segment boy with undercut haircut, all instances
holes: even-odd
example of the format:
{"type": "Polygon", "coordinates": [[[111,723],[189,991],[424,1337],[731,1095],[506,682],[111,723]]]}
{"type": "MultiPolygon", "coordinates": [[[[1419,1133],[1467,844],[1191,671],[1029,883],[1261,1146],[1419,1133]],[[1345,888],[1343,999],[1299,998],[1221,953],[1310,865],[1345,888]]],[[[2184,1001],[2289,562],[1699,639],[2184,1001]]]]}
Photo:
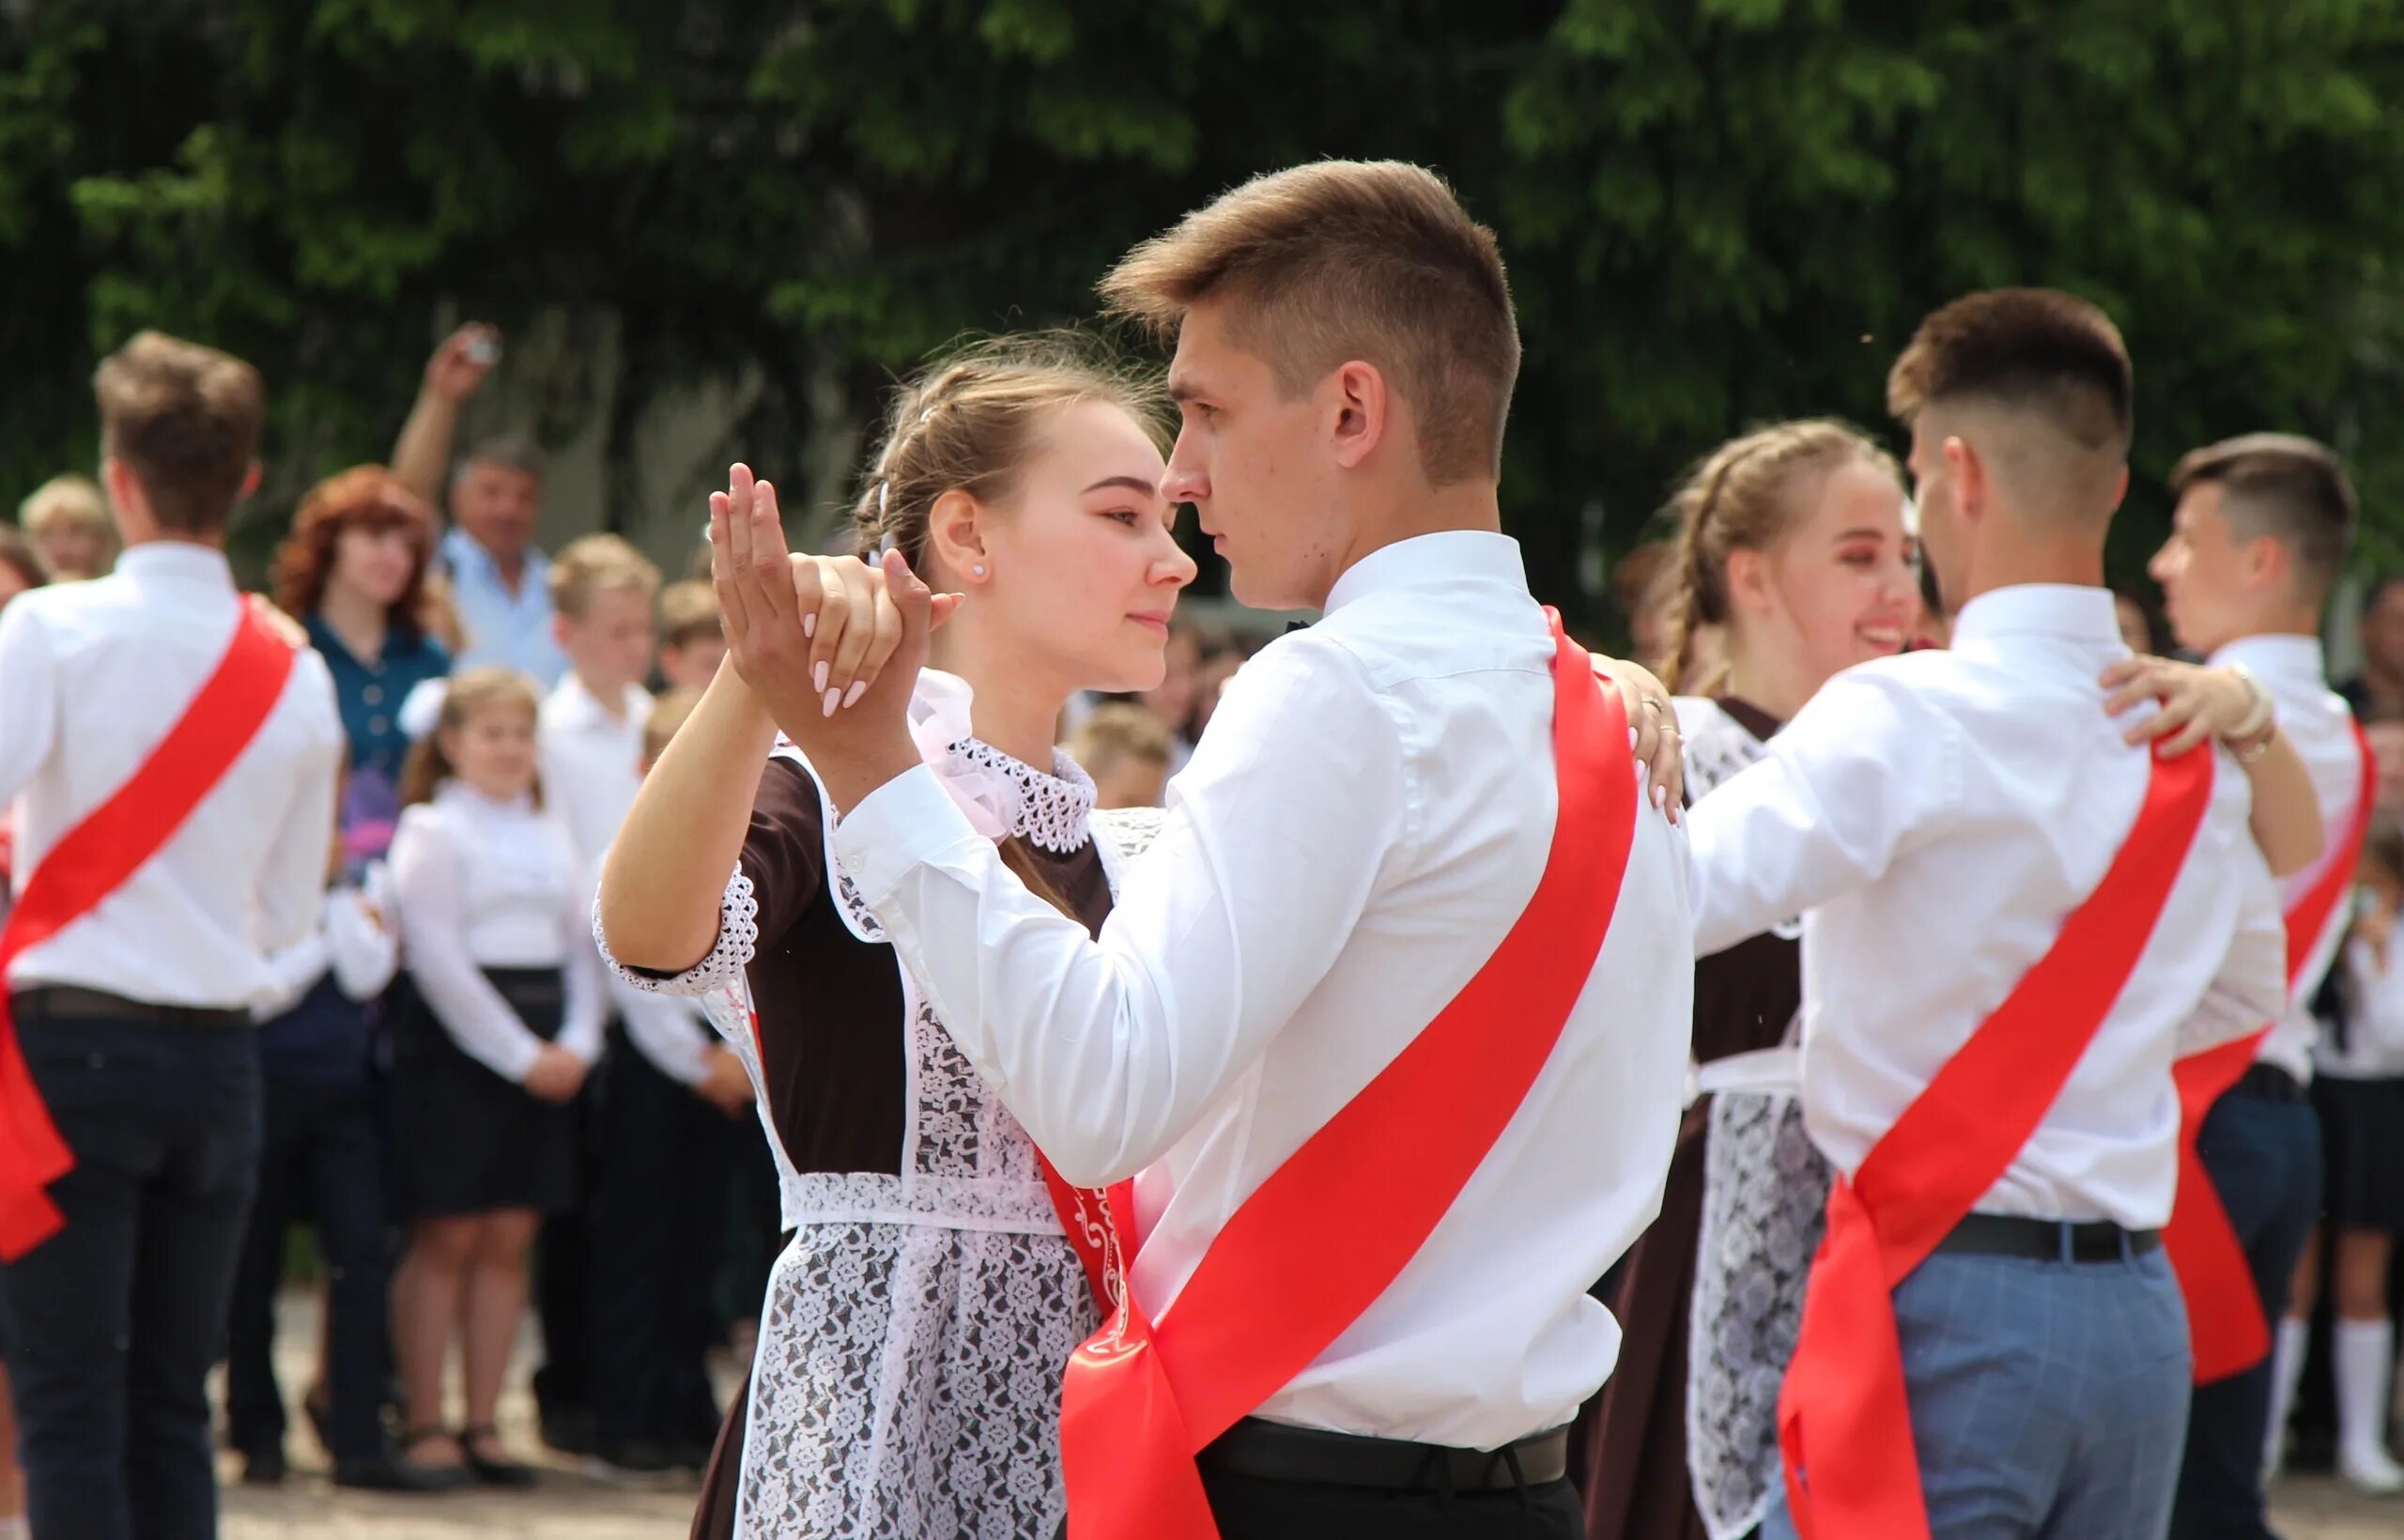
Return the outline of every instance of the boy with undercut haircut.
{"type": "MultiPolygon", "coordinates": [[[[2242,1251],[2243,1288],[2211,1294],[2211,1258],[2175,1244],[2200,1352],[2173,1535],[2267,1537],[2261,1471],[2304,1352],[2304,1322],[2284,1320],[2291,1278],[2321,1204],[2322,1132],[2308,1093],[2320,1031],[2310,1004],[2340,950],[2349,916],[2344,897],[2366,823],[2376,773],[2349,707],[2328,685],[2320,633],[2325,601],[2351,549],[2357,504],[2341,460],[2324,445],[2291,434],[2255,433],[2194,450],[2173,469],[2174,531],[2151,563],[2181,646],[2249,672],[2309,768],[2328,842],[2319,861],[2286,882],[2288,998],[2259,1036],[2221,1051],[2227,1062],[2191,1101],[2226,1083],[2202,1117],[2194,1143],[2209,1185],[2180,1194],[2215,1233],[2205,1241],[2231,1259],[2242,1251]],[[2280,1323],[2274,1354],[2258,1350],[2263,1320],[2280,1323]],[[2213,1350],[2233,1331],[2248,1343],[2222,1360],[2213,1350]]],[[[2392,1327],[2381,1311],[2377,1319],[2338,1321],[2335,1343],[2340,1393],[2378,1409],[2394,1354],[2392,1327]]],[[[2357,1428],[2348,1473],[2365,1478],[2387,1466],[2374,1409],[2366,1440],[2357,1428]]],[[[2183,1067],[2192,1078],[2211,1066],[2183,1067]]]]}

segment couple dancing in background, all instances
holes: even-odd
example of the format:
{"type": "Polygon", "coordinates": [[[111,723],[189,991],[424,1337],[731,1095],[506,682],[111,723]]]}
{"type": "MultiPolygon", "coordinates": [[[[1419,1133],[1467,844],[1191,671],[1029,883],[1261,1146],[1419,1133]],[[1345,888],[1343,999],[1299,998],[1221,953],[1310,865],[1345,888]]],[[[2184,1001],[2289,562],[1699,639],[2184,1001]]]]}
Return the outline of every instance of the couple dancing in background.
{"type": "MultiPolygon", "coordinates": [[[[1178,439],[1163,460],[1148,384],[1047,342],[991,344],[904,390],[855,510],[864,561],[789,557],[772,488],[740,469],[712,506],[714,562],[732,658],[653,771],[608,863],[595,927],[615,965],[640,988],[709,994],[757,1071],[795,1236],[772,1280],[751,1385],[721,1441],[697,1529],[747,1534],[944,1535],[1228,1536],[1585,1533],[1565,1427],[1620,1355],[1619,1326],[1586,1293],[1659,1206],[1687,1071],[1698,913],[1713,949],[1823,905],[1926,967],[1936,1033],[1873,1075],[1903,1017],[1874,1012],[1859,1042],[1804,989],[1806,1122],[1849,1178],[1964,1042],[1981,1043],[2066,947],[2136,1002],[2057,1001],[2054,1075],[1992,1113],[1921,1232],[1974,1285],[2042,1229],[2075,1278],[2045,1304],[2098,1333],[2091,1372],[2185,1394],[2185,1337],[2149,1234],[2166,1208],[2174,1024],[2257,1022],[2282,1006],[2275,896],[2248,830],[2248,781],[2199,754],[2155,762],[2108,718],[2095,677],[2117,660],[2101,541],[2126,481],[2127,362],[2108,321],[2068,297],[2026,291],[1974,297],[1932,316],[1896,373],[1933,564],[1963,607],[1964,646],[1829,691],[1695,812],[1686,848],[1672,706],[1642,671],[1587,658],[1536,606],[1497,510],[1500,445],[1519,349],[1500,254],[1436,177],[1410,166],[1328,162],[1256,179],[1132,253],[1102,285],[1108,300],[1173,339],[1178,439]],[[1089,781],[1051,745],[1067,697],[1156,681],[1169,612],[1194,570],[1167,532],[1177,503],[1193,502],[1247,604],[1325,612],[1240,672],[1163,812],[1096,814],[1089,781]],[[2131,1191],[2087,1213],[2043,1112],[2059,1091],[2131,1191]],[[1996,924],[1934,928],[1924,897],[1987,862],[1996,924]],[[2049,779],[1981,773],[2013,745],[2049,757],[2049,779]]],[[[1817,1434],[1788,1472],[1798,1528],[1848,1534],[1863,1503],[1943,1533],[1973,1472],[2024,1452],[1926,1438],[1962,1389],[1921,1381],[1893,1343],[1965,1339],[2007,1370],[2043,1355],[1955,1296],[1891,1313],[1873,1255],[1885,1194],[1839,1183],[1851,1246],[1834,1286],[1871,1378],[1810,1409],[1817,1434]],[[1845,1403],[1869,1395],[1894,1465],[1849,1466],[1845,1403]]],[[[2016,1476],[2034,1518],[1997,1532],[2144,1533],[2177,1452],[2123,1440],[2126,1406],[2073,1407],[2058,1460],[2016,1476]],[[2113,1460],[2122,1507],[2089,1491],[2113,1460]]],[[[2244,685],[2147,666],[2126,683],[2181,704],[2133,733],[2231,734],[2275,777],[2295,762],[2244,685]]],[[[1881,969],[1857,966],[1838,991],[1884,989],[1881,969]]]]}

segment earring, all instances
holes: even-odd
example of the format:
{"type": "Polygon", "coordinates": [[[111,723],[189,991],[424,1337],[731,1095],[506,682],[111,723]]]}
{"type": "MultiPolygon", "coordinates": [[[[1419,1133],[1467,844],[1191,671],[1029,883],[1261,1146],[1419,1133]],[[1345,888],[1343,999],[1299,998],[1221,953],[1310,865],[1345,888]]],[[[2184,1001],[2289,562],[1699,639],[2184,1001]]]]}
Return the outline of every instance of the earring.
{"type": "Polygon", "coordinates": [[[984,564],[979,563],[972,566],[972,576],[981,578],[986,576],[987,569],[984,564]]]}

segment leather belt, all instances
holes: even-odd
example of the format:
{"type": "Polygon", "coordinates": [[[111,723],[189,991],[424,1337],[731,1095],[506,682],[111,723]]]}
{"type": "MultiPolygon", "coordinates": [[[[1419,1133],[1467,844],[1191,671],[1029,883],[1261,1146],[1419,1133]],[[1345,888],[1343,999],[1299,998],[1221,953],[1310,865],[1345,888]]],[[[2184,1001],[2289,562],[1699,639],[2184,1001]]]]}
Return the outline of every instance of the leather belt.
{"type": "Polygon", "coordinates": [[[1508,1490],[1551,1484],[1566,1476],[1568,1434],[1566,1427],[1538,1434],[1494,1451],[1476,1451],[1293,1427],[1248,1418],[1237,1424],[1195,1456],[1200,1468],[1261,1479],[1407,1492],[1508,1490]]]}
{"type": "Polygon", "coordinates": [[[105,1020],[173,1026],[223,1029],[247,1028],[254,1024],[248,1009],[162,1005],[134,1000],[103,991],[73,986],[35,986],[12,994],[10,1011],[20,1023],[39,1020],[77,1021],[105,1020]]]}
{"type": "Polygon", "coordinates": [[[2109,1221],[2079,1223],[1974,1213],[1965,1217],[1935,1248],[1936,1252],[1963,1255],[1998,1255],[2078,1263],[2095,1263],[2130,1260],[2156,1250],[2161,1244],[2159,1230],[2128,1230],[2109,1221]]]}

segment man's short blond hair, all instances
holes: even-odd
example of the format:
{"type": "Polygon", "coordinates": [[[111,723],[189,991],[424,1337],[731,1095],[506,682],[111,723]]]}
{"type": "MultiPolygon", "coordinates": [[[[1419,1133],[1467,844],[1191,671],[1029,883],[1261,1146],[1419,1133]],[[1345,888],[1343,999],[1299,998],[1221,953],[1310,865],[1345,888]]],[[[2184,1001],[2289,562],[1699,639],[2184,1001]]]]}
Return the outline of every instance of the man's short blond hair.
{"type": "Polygon", "coordinates": [[[1098,705],[1070,736],[1069,754],[1090,774],[1100,774],[1127,760],[1166,765],[1171,758],[1172,739],[1168,726],[1151,711],[1133,702],[1114,701],[1098,705]]]}
{"type": "Polygon", "coordinates": [[[648,602],[660,587],[660,574],[656,566],[623,537],[607,533],[583,536],[562,547],[551,561],[548,576],[548,593],[555,613],[573,619],[582,619],[595,595],[607,592],[638,592],[648,602]]]}
{"type": "Polygon", "coordinates": [[[1423,470],[1432,486],[1498,478],[1504,424],[1521,355],[1506,274],[1493,232],[1471,219],[1448,184],[1425,168],[1400,162],[1325,161],[1254,178],[1133,249],[1103,279],[1100,291],[1111,309],[1171,337],[1188,310],[1206,300],[1225,304],[1229,340],[1270,363],[1287,398],[1300,396],[1341,363],[1356,359],[1376,365],[1416,420],[1423,470]]]}
{"type": "Polygon", "coordinates": [[[668,584],[658,594],[658,622],[661,643],[668,647],[683,647],[701,640],[723,637],[723,624],[712,582],[694,579],[684,579],[668,584]]]}
{"type": "Polygon", "coordinates": [[[254,367],[229,353],[146,330],[101,361],[93,378],[105,454],[123,461],[139,482],[162,528],[192,535],[223,531],[256,460],[267,410],[263,381],[254,367]]]}
{"type": "Polygon", "coordinates": [[[1980,404],[2033,412],[2085,450],[2125,455],[2133,430],[2134,370],[2119,331],[2100,308],[2076,296],[2044,288],[2008,288],[1967,295],[1928,315],[1892,367],[1888,383],[1888,409],[1906,425],[1932,405],[1980,404]]]}

